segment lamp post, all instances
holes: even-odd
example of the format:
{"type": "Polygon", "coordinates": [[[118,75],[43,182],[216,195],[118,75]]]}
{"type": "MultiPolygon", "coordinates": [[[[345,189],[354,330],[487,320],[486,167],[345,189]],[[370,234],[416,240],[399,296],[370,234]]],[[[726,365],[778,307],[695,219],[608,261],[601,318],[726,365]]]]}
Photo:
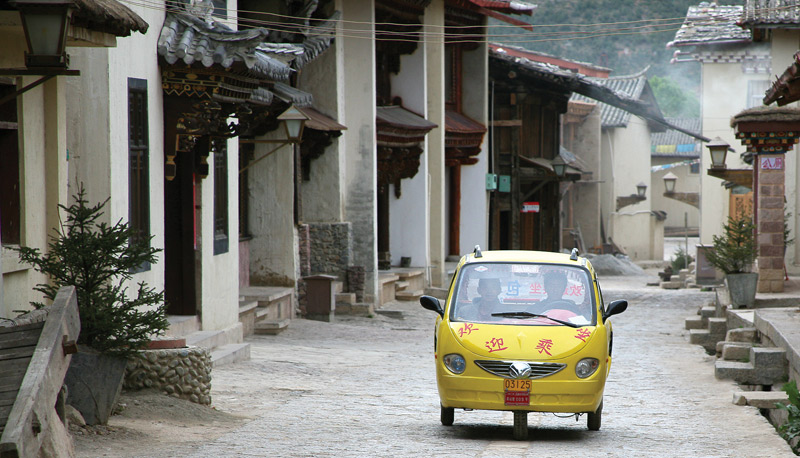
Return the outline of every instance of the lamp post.
{"type": "Polygon", "coordinates": [[[557,155],[555,159],[554,158],[551,164],[556,175],[559,179],[563,179],[565,177],[567,164],[560,155],[557,155]]]}
{"type": "Polygon", "coordinates": [[[645,194],[646,192],[647,186],[645,183],[641,182],[640,183],[636,185],[637,192],[637,196],[641,198],[645,198],[645,194]]]}
{"type": "Polygon", "coordinates": [[[725,163],[726,159],[727,151],[730,145],[719,137],[716,137],[715,139],[707,143],[706,146],[710,152],[712,163],[711,167],[717,169],[726,167],[725,163]]]}
{"type": "Polygon", "coordinates": [[[665,187],[666,193],[674,193],[677,179],[677,176],[672,173],[673,172],[669,172],[664,175],[663,179],[665,187]]]}
{"type": "Polygon", "coordinates": [[[65,51],[67,28],[72,12],[73,4],[72,0],[15,0],[14,4],[19,11],[21,18],[28,49],[25,55],[25,63],[28,68],[58,68],[67,69],[69,62],[69,57],[65,51]]]}

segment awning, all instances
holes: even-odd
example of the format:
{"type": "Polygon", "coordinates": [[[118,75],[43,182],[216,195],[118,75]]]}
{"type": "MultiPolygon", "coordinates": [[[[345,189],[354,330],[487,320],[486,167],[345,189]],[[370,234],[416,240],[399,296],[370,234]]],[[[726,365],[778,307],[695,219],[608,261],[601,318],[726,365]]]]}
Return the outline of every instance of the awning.
{"type": "Polygon", "coordinates": [[[339,131],[346,130],[347,127],[337,122],[333,119],[323,114],[312,107],[298,107],[299,111],[306,115],[308,118],[304,127],[316,130],[329,132],[332,131],[339,131]]]}
{"type": "Polygon", "coordinates": [[[422,117],[400,106],[383,106],[376,108],[376,114],[377,136],[378,146],[389,147],[407,147],[416,146],[424,141],[424,137],[429,131],[438,126],[422,117]]]}
{"type": "Polygon", "coordinates": [[[476,163],[477,159],[469,157],[479,154],[484,135],[487,130],[485,126],[470,118],[458,112],[451,110],[446,110],[445,117],[445,136],[446,160],[453,164],[455,160],[463,165],[467,165],[476,163]]]}
{"type": "MultiPolygon", "coordinates": [[[[555,171],[552,165],[552,160],[543,158],[531,158],[520,155],[519,158],[521,167],[532,167],[546,170],[555,178],[555,171]]],[[[567,165],[566,170],[566,175],[573,176],[577,175],[579,178],[582,173],[582,171],[572,165],[567,165]]]]}

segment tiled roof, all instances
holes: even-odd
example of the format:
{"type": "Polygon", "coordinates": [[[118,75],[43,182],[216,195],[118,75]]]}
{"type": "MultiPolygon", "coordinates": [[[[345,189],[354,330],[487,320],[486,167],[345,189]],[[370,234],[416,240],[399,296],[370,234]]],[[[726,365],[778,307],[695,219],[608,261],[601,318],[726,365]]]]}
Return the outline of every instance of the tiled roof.
{"type": "Polygon", "coordinates": [[[169,65],[181,61],[187,65],[200,64],[205,67],[220,66],[225,69],[231,69],[234,65],[244,67],[253,77],[278,81],[286,81],[293,71],[311,61],[328,48],[333,37],[332,28],[327,21],[319,25],[306,29],[304,43],[272,43],[267,41],[271,32],[265,28],[251,28],[239,31],[233,30],[218,22],[209,23],[192,15],[171,10],[166,15],[158,42],[158,53],[169,65]]]}
{"type": "Polygon", "coordinates": [[[283,83],[277,82],[273,86],[272,91],[277,97],[286,102],[290,103],[299,108],[310,107],[313,105],[313,95],[283,83]]]}
{"type": "Polygon", "coordinates": [[[532,61],[554,65],[562,69],[580,73],[589,76],[606,77],[611,73],[611,69],[588,63],[560,58],[552,55],[537,51],[529,50],[521,47],[495,43],[489,43],[490,49],[494,51],[504,52],[511,56],[524,58],[532,61]]]}
{"type": "MultiPolygon", "coordinates": [[[[644,101],[645,97],[645,89],[648,87],[647,78],[645,74],[646,69],[636,74],[607,78],[590,78],[590,80],[609,89],[618,94],[622,94],[629,99],[644,101]]],[[[614,106],[607,103],[600,103],[601,124],[603,128],[626,127],[630,119],[631,113],[621,107],[614,106]]],[[[574,94],[571,100],[585,102],[592,100],[588,97],[577,94],[574,94]]],[[[657,106],[650,104],[657,110],[657,106]]]]}
{"type": "MultiPolygon", "coordinates": [[[[651,156],[656,157],[675,157],[696,158],[700,156],[702,149],[700,141],[684,133],[671,129],[664,131],[651,134],[651,156]]],[[[702,131],[701,118],[665,118],[669,123],[689,131],[698,133],[702,131]]]]}
{"type": "Polygon", "coordinates": [[[668,47],[713,45],[727,43],[745,43],[751,41],[751,32],[737,25],[737,21],[741,20],[743,12],[743,7],[734,5],[718,5],[714,3],[703,2],[696,6],[690,6],[683,24],[676,33],[673,41],[667,44],[668,47]]]}
{"type": "Polygon", "coordinates": [[[748,27],[771,26],[779,25],[783,28],[800,28],[800,2],[797,0],[747,0],[744,9],[744,16],[741,21],[742,26],[748,27]]]}
{"type": "Polygon", "coordinates": [[[531,15],[536,6],[532,3],[515,0],[469,0],[469,2],[477,6],[508,14],[524,14],[531,15]]]}

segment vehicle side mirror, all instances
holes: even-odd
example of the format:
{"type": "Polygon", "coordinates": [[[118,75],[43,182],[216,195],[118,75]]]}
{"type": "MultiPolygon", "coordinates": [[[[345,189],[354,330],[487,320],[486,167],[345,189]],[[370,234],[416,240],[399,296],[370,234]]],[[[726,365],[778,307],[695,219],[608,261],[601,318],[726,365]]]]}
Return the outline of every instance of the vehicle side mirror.
{"type": "Polygon", "coordinates": [[[626,300],[618,300],[610,303],[604,314],[604,320],[614,315],[619,314],[623,312],[627,309],[628,304],[626,300]]]}
{"type": "Polygon", "coordinates": [[[420,297],[420,303],[423,308],[436,312],[442,317],[444,317],[444,311],[441,306],[439,299],[431,296],[424,295],[420,297]]]}

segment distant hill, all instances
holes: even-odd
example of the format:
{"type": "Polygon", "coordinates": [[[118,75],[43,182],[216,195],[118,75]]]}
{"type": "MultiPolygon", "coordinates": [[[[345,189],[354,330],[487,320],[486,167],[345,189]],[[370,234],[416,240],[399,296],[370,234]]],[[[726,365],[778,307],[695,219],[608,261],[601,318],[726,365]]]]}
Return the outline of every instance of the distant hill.
{"type": "MultiPolygon", "coordinates": [[[[669,64],[674,50],[666,48],[666,44],[671,41],[686,15],[689,6],[700,4],[698,0],[532,0],[538,7],[531,16],[517,16],[517,18],[537,26],[532,33],[492,20],[491,32],[493,41],[519,46],[564,58],[595,64],[612,69],[612,76],[636,73],[649,65],[648,77],[656,76],[669,78],[686,90],[697,92],[699,85],[699,64],[693,63],[669,64]],[[558,24],[574,24],[571,26],[552,27],[558,24]],[[581,39],[577,31],[590,38],[581,39]],[[609,24],[587,27],[593,24],[609,24]]],[[[724,4],[744,4],[744,0],[725,1],[724,4]]]]}

